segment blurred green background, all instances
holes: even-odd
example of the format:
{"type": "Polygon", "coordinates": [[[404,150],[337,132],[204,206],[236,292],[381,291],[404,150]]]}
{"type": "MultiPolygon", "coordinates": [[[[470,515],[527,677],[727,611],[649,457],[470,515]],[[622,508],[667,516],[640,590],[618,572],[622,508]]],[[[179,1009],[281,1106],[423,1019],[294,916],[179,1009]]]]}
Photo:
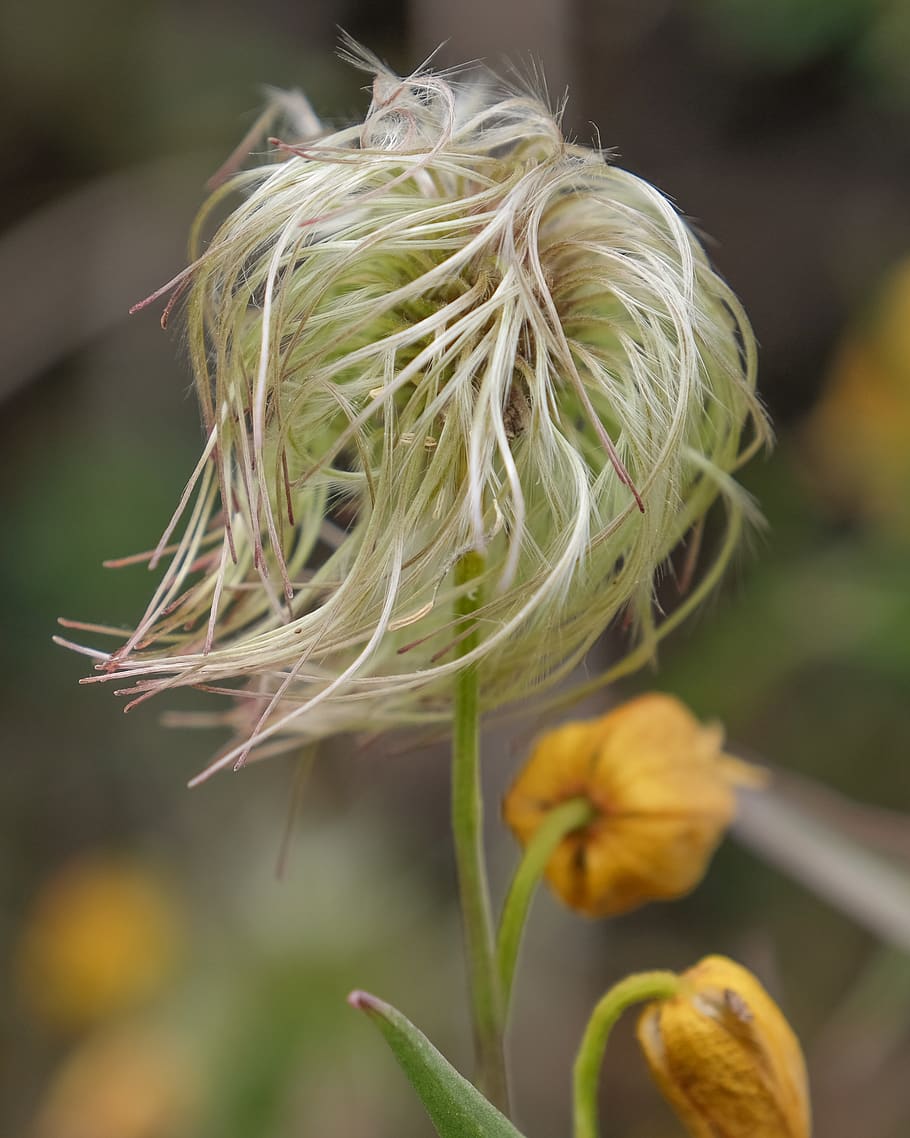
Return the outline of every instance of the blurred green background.
{"type": "MultiPolygon", "coordinates": [[[[328,122],[363,114],[363,78],[333,58],[339,24],[404,72],[447,39],[440,61],[540,59],[554,95],[569,85],[568,130],[616,149],[619,162],[664,188],[709,239],[712,255],[751,313],[762,348],[761,387],[780,436],[775,454],[746,473],[769,522],[738,560],[721,595],[663,649],[660,672],[629,679],[619,695],[658,685],[725,722],[733,747],[780,767],[785,793],[836,834],[814,859],[836,869],[859,841],[878,853],[894,892],[870,869],[865,892],[886,909],[910,871],[910,590],[910,7],[905,0],[465,0],[465,4],[262,0],[258,4],[34,0],[0,7],[1,338],[0,492],[4,519],[0,568],[0,950],[7,987],[0,1002],[0,1133],[54,1138],[260,1138],[336,1134],[351,1138],[422,1136],[431,1130],[378,1038],[343,1002],[352,986],[370,988],[402,1007],[463,1070],[471,1063],[441,751],[339,740],[317,762],[286,835],[297,767],[282,759],[185,790],[219,740],[161,727],[154,703],[125,716],[109,691],[76,686],[86,663],[50,645],[58,615],[127,625],[142,610],[150,582],[144,569],[102,571],[100,561],[154,545],[195,460],[200,435],[179,333],[162,333],[153,312],[127,319],[126,309],[182,267],[185,235],[210,176],[257,116],[265,85],[302,87],[328,122]]],[[[709,951],[729,952],[757,970],[787,1010],[808,1050],[819,1136],[903,1138],[910,1132],[910,968],[905,913],[875,921],[847,888],[837,906],[730,840],[694,896],[605,925],[580,922],[543,895],[537,904],[518,988],[513,1047],[518,1118],[531,1137],[568,1133],[569,1066],[589,1009],[603,989],[630,968],[687,966],[709,951]]],[[[681,1132],[650,1086],[626,1025],[613,1044],[603,1095],[609,1135],[668,1138],[681,1132]]],[[[493,885],[500,896],[516,856],[494,808],[528,741],[499,727],[487,744],[493,885]]],[[[752,823],[743,833],[805,878],[812,862],[752,823]]]]}

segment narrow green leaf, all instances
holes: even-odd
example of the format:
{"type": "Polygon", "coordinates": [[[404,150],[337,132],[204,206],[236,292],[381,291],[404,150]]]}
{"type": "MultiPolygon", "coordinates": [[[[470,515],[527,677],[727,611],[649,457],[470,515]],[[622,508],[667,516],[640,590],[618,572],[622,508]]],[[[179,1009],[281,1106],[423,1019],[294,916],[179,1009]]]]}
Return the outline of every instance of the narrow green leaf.
{"type": "Polygon", "coordinates": [[[399,1063],[421,1100],[441,1138],[522,1138],[519,1131],[467,1080],[454,1068],[415,1026],[393,1007],[362,991],[356,991],[349,994],[348,1001],[351,1006],[366,1013],[381,1031],[399,1063]]]}

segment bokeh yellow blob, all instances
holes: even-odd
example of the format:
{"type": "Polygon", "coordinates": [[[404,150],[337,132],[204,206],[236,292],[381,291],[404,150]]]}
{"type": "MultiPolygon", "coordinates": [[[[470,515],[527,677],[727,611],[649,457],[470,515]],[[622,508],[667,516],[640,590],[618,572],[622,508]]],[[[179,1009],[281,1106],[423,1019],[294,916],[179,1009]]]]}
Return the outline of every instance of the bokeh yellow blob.
{"type": "Polygon", "coordinates": [[[141,866],[111,859],[92,859],[70,864],[44,886],[28,914],[18,948],[17,970],[20,992],[26,1006],[36,1020],[55,1029],[76,1030],[102,1020],[157,993],[171,974],[179,938],[179,920],[174,903],[159,878],[141,866]]]}
{"type": "Polygon", "coordinates": [[[889,531],[910,537],[910,261],[905,262],[888,278],[869,317],[849,333],[838,349],[826,389],[811,415],[807,428],[808,461],[819,492],[837,507],[889,531]]]}
{"type": "Polygon", "coordinates": [[[85,1040],[66,1061],[46,1094],[31,1133],[37,1138],[181,1138],[191,1133],[194,1096],[193,1079],[184,1057],[169,1037],[137,1028],[117,1028],[85,1040]]]}

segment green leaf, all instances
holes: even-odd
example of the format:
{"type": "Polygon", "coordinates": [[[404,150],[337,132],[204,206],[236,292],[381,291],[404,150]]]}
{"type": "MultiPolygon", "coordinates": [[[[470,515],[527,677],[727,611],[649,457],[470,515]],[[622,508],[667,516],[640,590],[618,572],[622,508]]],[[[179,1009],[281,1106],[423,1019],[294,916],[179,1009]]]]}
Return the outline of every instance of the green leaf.
{"type": "Polygon", "coordinates": [[[393,1007],[362,991],[356,991],[349,994],[348,1001],[351,1006],[366,1013],[381,1031],[399,1063],[421,1100],[441,1138],[522,1138],[519,1131],[469,1082],[454,1068],[416,1027],[393,1007]]]}

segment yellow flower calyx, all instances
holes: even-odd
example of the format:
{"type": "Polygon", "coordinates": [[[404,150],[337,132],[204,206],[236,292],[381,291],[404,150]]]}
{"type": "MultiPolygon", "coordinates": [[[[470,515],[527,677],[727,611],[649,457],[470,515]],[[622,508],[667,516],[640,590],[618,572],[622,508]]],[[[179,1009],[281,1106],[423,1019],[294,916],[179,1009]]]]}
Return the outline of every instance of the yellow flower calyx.
{"type": "Polygon", "coordinates": [[[557,847],[547,867],[547,880],[558,895],[572,908],[591,917],[617,915],[652,900],[680,897],[696,886],[735,811],[734,785],[760,782],[758,771],[722,753],[722,729],[701,724],[680,701],[666,694],[651,693],[636,698],[597,719],[570,723],[540,737],[529,760],[504,799],[504,818],[522,845],[527,845],[549,812],[564,801],[582,797],[591,803],[596,814],[589,824],[569,834],[557,847]]]}
{"type": "Polygon", "coordinates": [[[659,1089],[693,1138],[810,1138],[811,1128],[807,1077],[800,1043],[778,1007],[750,971],[723,956],[708,956],[683,975],[684,985],[676,996],[649,1004],[640,1017],[636,1034],[659,1089]]]}

